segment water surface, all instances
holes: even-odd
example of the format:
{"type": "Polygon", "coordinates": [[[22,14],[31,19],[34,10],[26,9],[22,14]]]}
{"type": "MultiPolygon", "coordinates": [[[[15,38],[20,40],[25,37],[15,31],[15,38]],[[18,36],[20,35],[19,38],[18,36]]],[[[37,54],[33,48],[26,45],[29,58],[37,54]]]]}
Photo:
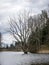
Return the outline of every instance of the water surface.
{"type": "Polygon", "coordinates": [[[30,54],[32,53],[25,54],[22,52],[0,52],[0,65],[29,65],[33,63],[48,63],[49,61],[49,54],[30,54]]]}

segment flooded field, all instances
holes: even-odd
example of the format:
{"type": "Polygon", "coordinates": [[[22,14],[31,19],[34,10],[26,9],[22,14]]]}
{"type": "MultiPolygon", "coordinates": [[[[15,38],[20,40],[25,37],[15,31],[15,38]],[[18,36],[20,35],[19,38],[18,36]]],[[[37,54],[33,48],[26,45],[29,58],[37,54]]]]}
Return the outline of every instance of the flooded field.
{"type": "Polygon", "coordinates": [[[0,52],[0,65],[49,65],[48,62],[49,64],[49,54],[30,54],[32,53],[25,54],[22,52],[0,52]]]}

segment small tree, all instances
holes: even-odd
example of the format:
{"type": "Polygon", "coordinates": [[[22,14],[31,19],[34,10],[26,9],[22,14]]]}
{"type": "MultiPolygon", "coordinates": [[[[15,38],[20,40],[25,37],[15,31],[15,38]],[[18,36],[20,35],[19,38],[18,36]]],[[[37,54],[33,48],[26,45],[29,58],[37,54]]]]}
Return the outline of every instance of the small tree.
{"type": "Polygon", "coordinates": [[[7,50],[9,48],[7,43],[6,48],[7,50]]]}

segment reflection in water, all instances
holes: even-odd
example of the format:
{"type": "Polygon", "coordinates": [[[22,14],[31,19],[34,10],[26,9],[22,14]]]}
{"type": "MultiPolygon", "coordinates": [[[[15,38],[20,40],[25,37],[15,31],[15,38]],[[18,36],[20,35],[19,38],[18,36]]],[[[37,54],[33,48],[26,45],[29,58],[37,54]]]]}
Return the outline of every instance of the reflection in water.
{"type": "Polygon", "coordinates": [[[49,61],[49,54],[30,54],[32,53],[27,54],[23,54],[23,52],[0,52],[0,65],[28,65],[32,64],[33,65],[32,63],[36,63],[34,64],[39,63],[48,63],[49,61]]]}

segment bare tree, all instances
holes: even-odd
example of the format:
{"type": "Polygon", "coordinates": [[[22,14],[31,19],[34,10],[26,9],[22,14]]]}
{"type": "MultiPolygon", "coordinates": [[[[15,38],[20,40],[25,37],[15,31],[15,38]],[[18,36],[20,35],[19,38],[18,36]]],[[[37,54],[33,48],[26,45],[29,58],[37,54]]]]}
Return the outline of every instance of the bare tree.
{"type": "MultiPolygon", "coordinates": [[[[22,43],[21,47],[25,54],[26,53],[27,55],[27,50],[28,52],[27,48],[28,50],[27,41],[31,32],[31,27],[32,29],[33,24],[30,26],[29,27],[30,23],[30,21],[28,21],[29,17],[30,17],[28,11],[27,13],[25,12],[17,17],[19,18],[17,19],[13,17],[14,18],[10,18],[9,24],[10,24],[9,32],[12,33],[13,36],[17,41],[22,43]]],[[[32,23],[34,22],[31,22],[32,23]]]]}

